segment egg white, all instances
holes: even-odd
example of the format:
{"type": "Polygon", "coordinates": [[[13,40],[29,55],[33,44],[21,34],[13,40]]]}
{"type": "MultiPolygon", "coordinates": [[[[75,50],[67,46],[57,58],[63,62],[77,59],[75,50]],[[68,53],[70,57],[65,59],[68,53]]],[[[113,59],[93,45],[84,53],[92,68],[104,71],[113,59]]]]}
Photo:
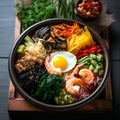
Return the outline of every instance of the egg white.
{"type": "Polygon", "coordinates": [[[69,52],[65,51],[57,51],[51,54],[51,56],[50,65],[54,68],[53,62],[53,58],[59,55],[64,57],[67,61],[67,67],[63,70],[61,71],[63,72],[67,72],[74,68],[76,64],[77,60],[75,55],[69,52]]]}

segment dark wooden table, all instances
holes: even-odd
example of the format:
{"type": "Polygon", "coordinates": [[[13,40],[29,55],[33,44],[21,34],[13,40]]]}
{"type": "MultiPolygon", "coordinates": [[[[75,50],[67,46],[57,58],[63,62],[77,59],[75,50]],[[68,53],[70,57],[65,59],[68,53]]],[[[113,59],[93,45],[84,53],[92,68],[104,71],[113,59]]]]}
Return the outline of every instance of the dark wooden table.
{"type": "Polygon", "coordinates": [[[0,120],[9,120],[10,118],[9,119],[8,108],[8,93],[9,81],[8,66],[8,62],[9,52],[13,43],[14,35],[14,27],[15,17],[14,4],[14,0],[0,0],[0,120]]]}
{"type": "MultiPolygon", "coordinates": [[[[14,34],[15,16],[14,1],[12,0],[0,0],[0,44],[0,120],[8,120],[17,118],[17,120],[20,119],[20,120],[25,118],[27,119],[32,118],[34,119],[43,117],[42,116],[42,115],[30,113],[29,114],[25,112],[21,115],[17,114],[12,114],[12,118],[8,113],[8,94],[9,84],[10,80],[8,70],[8,64],[9,52],[13,43],[14,38],[14,34]]],[[[111,70],[112,74],[111,75],[112,81],[113,108],[113,112],[110,114],[105,113],[105,114],[100,115],[96,114],[97,115],[89,114],[85,114],[76,115],[72,116],[72,114],[68,116],[58,116],[61,118],[71,118],[75,119],[75,117],[79,117],[81,119],[87,119],[87,118],[91,119],[95,119],[100,120],[106,118],[104,119],[108,119],[112,118],[115,119],[119,118],[120,120],[120,94],[119,96],[120,90],[120,13],[120,1],[116,0],[106,0],[106,2],[108,6],[108,12],[113,13],[116,19],[116,22],[112,24],[109,28],[109,37],[110,45],[111,65],[111,70]]],[[[50,117],[58,118],[59,117],[53,116],[50,117]]],[[[48,115],[44,116],[45,119],[48,115]]]]}

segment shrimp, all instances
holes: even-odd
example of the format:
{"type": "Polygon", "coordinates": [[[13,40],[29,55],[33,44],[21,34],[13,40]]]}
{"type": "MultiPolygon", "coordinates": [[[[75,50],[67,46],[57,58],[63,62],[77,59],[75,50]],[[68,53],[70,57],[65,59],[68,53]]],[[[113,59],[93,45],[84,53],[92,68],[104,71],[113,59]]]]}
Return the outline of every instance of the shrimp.
{"type": "Polygon", "coordinates": [[[94,76],[92,72],[88,69],[81,69],[79,72],[79,74],[82,78],[86,84],[91,85],[94,81],[94,76]]]}
{"type": "Polygon", "coordinates": [[[45,68],[46,68],[48,73],[52,74],[56,74],[61,75],[62,74],[62,70],[59,68],[53,68],[50,64],[50,55],[48,55],[45,60],[44,65],[45,63],[45,68]]]}
{"type": "Polygon", "coordinates": [[[75,95],[79,94],[80,88],[80,86],[84,86],[85,90],[86,89],[86,85],[84,83],[81,79],[76,77],[72,77],[71,79],[66,82],[65,88],[68,93],[75,95]]]}
{"type": "MultiPolygon", "coordinates": [[[[83,64],[80,64],[76,66],[72,73],[70,78],[66,83],[65,88],[67,92],[74,95],[78,94],[80,90],[80,86],[86,89],[87,91],[87,86],[86,85],[82,79],[76,76],[77,75],[80,68],[81,66],[82,68],[83,64]]],[[[78,74],[78,76],[79,76],[79,75],[78,74]]]]}

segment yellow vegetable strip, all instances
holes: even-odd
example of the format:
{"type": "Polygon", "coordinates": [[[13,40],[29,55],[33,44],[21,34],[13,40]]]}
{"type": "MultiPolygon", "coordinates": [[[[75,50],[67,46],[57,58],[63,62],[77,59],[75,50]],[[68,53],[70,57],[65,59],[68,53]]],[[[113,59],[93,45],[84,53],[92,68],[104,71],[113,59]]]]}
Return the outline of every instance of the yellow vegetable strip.
{"type": "Polygon", "coordinates": [[[95,44],[94,40],[93,40],[92,36],[87,27],[88,26],[85,26],[83,31],[83,29],[79,30],[83,32],[80,32],[80,34],[76,33],[78,34],[72,34],[67,40],[67,50],[72,53],[76,55],[77,55],[81,48],[82,49],[88,47],[86,46],[91,46],[95,44]]]}

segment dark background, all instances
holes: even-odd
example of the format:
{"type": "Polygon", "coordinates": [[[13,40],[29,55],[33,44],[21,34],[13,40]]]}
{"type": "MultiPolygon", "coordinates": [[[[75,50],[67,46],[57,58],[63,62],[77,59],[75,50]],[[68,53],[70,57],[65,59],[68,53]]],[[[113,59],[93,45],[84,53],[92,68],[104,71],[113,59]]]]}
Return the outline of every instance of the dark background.
{"type": "MultiPolygon", "coordinates": [[[[113,112],[110,114],[104,113],[106,114],[99,115],[91,114],[87,114],[73,115],[59,116],[60,119],[64,118],[66,119],[71,118],[75,119],[77,117],[78,119],[78,117],[83,120],[86,119],[95,119],[99,120],[104,119],[109,119],[111,118],[117,120],[115,119],[120,119],[120,1],[118,0],[108,0],[104,1],[107,3],[107,9],[108,13],[113,13],[116,20],[116,22],[112,23],[109,28],[109,35],[110,47],[111,67],[112,85],[113,105],[113,112]]],[[[8,92],[10,77],[9,79],[8,68],[8,62],[9,54],[11,47],[13,43],[14,38],[14,34],[15,14],[15,7],[14,0],[0,0],[0,120],[8,120],[11,118],[10,117],[7,110],[8,102],[8,92]]],[[[27,119],[31,118],[35,119],[36,117],[40,119],[42,117],[46,118],[49,117],[49,115],[41,116],[39,114],[32,116],[32,113],[31,115],[27,115],[25,114],[21,116],[18,116],[17,114],[12,116],[12,118],[22,119],[26,118],[27,119]]],[[[52,118],[58,119],[58,117],[56,116],[50,116],[52,118]]]]}

